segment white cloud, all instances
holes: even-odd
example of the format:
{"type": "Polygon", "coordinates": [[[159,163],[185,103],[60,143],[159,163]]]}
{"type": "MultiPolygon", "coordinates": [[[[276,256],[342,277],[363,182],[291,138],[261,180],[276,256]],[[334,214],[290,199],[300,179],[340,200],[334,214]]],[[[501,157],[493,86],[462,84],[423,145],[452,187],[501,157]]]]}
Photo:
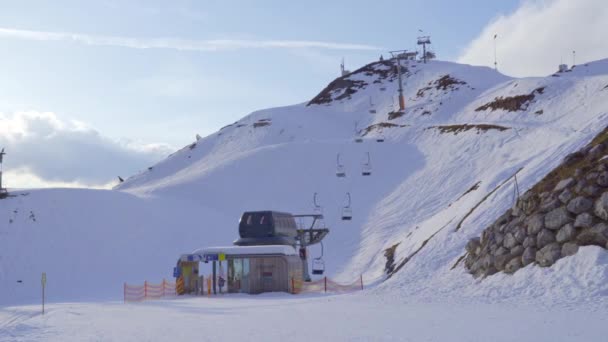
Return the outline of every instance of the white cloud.
{"type": "Polygon", "coordinates": [[[572,64],[572,51],[576,50],[576,64],[604,58],[608,58],[608,31],[605,26],[608,21],[608,7],[605,0],[559,0],[533,1],[523,1],[515,12],[497,17],[486,26],[478,37],[471,42],[458,60],[463,63],[492,66],[494,58],[493,41],[494,34],[498,34],[497,43],[498,69],[503,73],[514,76],[542,76],[555,72],[561,59],[568,64],[572,64]]]}
{"type": "Polygon", "coordinates": [[[372,45],[315,41],[295,40],[238,40],[228,39],[206,40],[196,40],[172,38],[138,38],[115,36],[94,35],[66,32],[57,32],[39,31],[8,28],[0,28],[0,37],[4,37],[28,40],[49,41],[71,41],[87,45],[112,46],[139,49],[170,49],[186,51],[216,51],[246,49],[281,48],[285,49],[302,48],[312,48],[336,50],[377,50],[381,49],[372,45]]]}
{"type": "Polygon", "coordinates": [[[3,182],[5,186],[22,188],[58,186],[67,187],[107,187],[116,182],[118,175],[126,177],[158,161],[173,150],[165,144],[142,144],[131,141],[116,141],[103,136],[99,132],[82,122],[61,120],[53,112],[19,112],[8,115],[0,114],[0,147],[5,147],[7,154],[4,161],[4,176],[3,182]]]}

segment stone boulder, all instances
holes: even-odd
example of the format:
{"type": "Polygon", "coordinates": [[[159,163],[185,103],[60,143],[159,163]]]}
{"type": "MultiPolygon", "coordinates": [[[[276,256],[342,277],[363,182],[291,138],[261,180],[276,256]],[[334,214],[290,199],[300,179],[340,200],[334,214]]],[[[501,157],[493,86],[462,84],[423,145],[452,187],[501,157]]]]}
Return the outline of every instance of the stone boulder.
{"type": "Polygon", "coordinates": [[[570,212],[574,214],[580,214],[589,210],[593,207],[593,203],[592,200],[582,196],[578,196],[569,201],[566,208],[570,212]]]}
{"type": "Polygon", "coordinates": [[[566,189],[562,191],[558,197],[558,198],[563,204],[567,204],[574,196],[574,194],[568,189],[566,189]]]}
{"type": "Polygon", "coordinates": [[[528,235],[535,235],[539,233],[544,227],[544,219],[542,215],[540,214],[535,214],[531,216],[526,220],[527,230],[528,235]]]}
{"type": "Polygon", "coordinates": [[[576,235],[576,229],[573,224],[570,224],[570,223],[565,225],[557,232],[556,237],[556,241],[560,243],[565,243],[563,242],[571,241],[576,235]]]}
{"type": "Polygon", "coordinates": [[[595,215],[603,219],[604,220],[608,220],[608,192],[605,192],[595,201],[594,210],[595,215]]]}
{"type": "Polygon", "coordinates": [[[524,247],[522,245],[518,245],[510,249],[510,255],[515,257],[516,256],[520,256],[522,255],[524,251],[524,247]]]}
{"type": "Polygon", "coordinates": [[[523,266],[521,258],[518,257],[511,259],[505,266],[504,272],[511,274],[515,272],[521,268],[523,266]]]}
{"type": "Polygon", "coordinates": [[[549,212],[555,209],[560,207],[562,203],[556,198],[548,198],[546,201],[542,202],[540,208],[540,212],[545,213],[549,212]]]}
{"type": "Polygon", "coordinates": [[[509,254],[509,249],[504,247],[505,246],[499,246],[495,251],[494,253],[491,253],[495,256],[499,256],[509,254]]]}
{"type": "Polygon", "coordinates": [[[480,238],[476,237],[477,238],[470,239],[465,248],[468,253],[474,255],[479,255],[481,248],[480,238]]]}
{"type": "Polygon", "coordinates": [[[521,258],[523,266],[525,266],[535,261],[536,260],[536,256],[537,250],[535,247],[526,247],[524,251],[521,258]]]}
{"type": "Polygon", "coordinates": [[[579,228],[588,228],[592,226],[594,222],[594,216],[588,213],[582,213],[578,215],[577,216],[574,222],[574,227],[579,228]]]}
{"type": "Polygon", "coordinates": [[[504,271],[507,263],[512,257],[510,255],[506,254],[502,255],[500,255],[495,257],[494,260],[494,267],[499,271],[504,271]]]}
{"type": "Polygon", "coordinates": [[[600,173],[596,172],[592,171],[593,172],[589,172],[585,177],[586,180],[588,181],[592,181],[596,180],[599,174],[600,173]]]}
{"type": "Polygon", "coordinates": [[[547,245],[540,250],[536,254],[536,262],[542,267],[546,267],[550,266],[556,262],[561,256],[561,245],[557,243],[552,243],[547,245]]]}
{"type": "Polygon", "coordinates": [[[575,181],[571,176],[570,178],[564,179],[557,183],[557,184],[554,189],[554,192],[559,192],[569,187],[575,183],[575,181]]]}
{"type": "Polygon", "coordinates": [[[512,248],[518,244],[518,242],[512,233],[507,233],[503,241],[503,245],[504,247],[509,249],[512,248]]]}
{"type": "Polygon", "coordinates": [[[527,236],[526,231],[523,227],[518,227],[518,228],[514,234],[513,234],[515,238],[519,244],[523,243],[527,236]]]}
{"type": "Polygon", "coordinates": [[[543,248],[547,245],[552,243],[556,241],[555,236],[555,234],[551,231],[547,229],[543,229],[537,236],[537,239],[536,244],[537,248],[543,248]]]}
{"type": "Polygon", "coordinates": [[[569,212],[564,206],[558,208],[551,211],[545,215],[544,223],[546,228],[554,230],[558,229],[564,225],[572,220],[571,214],[569,212]]]}
{"type": "Polygon", "coordinates": [[[579,247],[577,244],[569,242],[566,242],[562,247],[561,252],[562,256],[570,256],[576,254],[579,248],[579,247]]]}
{"type": "Polygon", "coordinates": [[[589,185],[589,186],[584,187],[582,191],[585,195],[594,197],[598,195],[600,190],[599,189],[599,188],[593,185],[589,185]]]}
{"type": "Polygon", "coordinates": [[[604,172],[600,172],[597,178],[597,179],[596,183],[601,186],[604,187],[608,187],[608,172],[606,171],[602,171],[604,172]]]}
{"type": "Polygon", "coordinates": [[[522,210],[525,215],[529,215],[533,213],[539,205],[539,200],[540,202],[539,196],[536,195],[530,191],[527,191],[517,202],[518,207],[522,210]]]}
{"type": "Polygon", "coordinates": [[[583,229],[576,237],[576,242],[580,245],[595,245],[603,247],[608,243],[608,225],[602,222],[597,224],[590,228],[583,229]]]}
{"type": "Polygon", "coordinates": [[[587,186],[587,183],[583,180],[579,180],[573,188],[573,191],[577,193],[581,193],[583,189],[583,188],[587,186]]]}
{"type": "Polygon", "coordinates": [[[536,238],[532,236],[527,236],[521,245],[525,248],[531,247],[535,247],[536,245],[536,238]]]}

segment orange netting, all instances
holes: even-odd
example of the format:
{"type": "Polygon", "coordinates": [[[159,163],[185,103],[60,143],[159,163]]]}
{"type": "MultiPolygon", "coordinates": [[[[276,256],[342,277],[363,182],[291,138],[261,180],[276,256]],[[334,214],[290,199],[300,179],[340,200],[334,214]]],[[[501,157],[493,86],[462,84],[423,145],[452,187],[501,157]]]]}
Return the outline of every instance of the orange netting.
{"type": "Polygon", "coordinates": [[[292,280],[292,293],[323,293],[327,292],[336,293],[342,293],[351,292],[363,289],[363,282],[362,277],[355,281],[351,283],[347,284],[341,284],[332,280],[332,279],[325,277],[322,279],[311,282],[304,282],[300,280],[292,280]]]}
{"type": "Polygon", "coordinates": [[[124,302],[136,302],[145,300],[150,299],[159,299],[165,297],[176,296],[176,283],[170,282],[164,279],[160,284],[155,284],[145,281],[143,285],[130,285],[125,282],[123,287],[124,293],[124,302]]]}

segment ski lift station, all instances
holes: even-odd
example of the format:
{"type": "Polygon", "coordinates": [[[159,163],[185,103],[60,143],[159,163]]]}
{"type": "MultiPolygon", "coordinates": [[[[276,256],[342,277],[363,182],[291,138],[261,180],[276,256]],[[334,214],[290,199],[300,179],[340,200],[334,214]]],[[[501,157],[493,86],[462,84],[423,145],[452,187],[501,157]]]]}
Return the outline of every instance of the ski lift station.
{"type": "MultiPolygon", "coordinates": [[[[308,262],[307,247],[321,242],[330,231],[325,227],[316,228],[323,219],[322,214],[296,215],[273,211],[258,211],[256,212],[245,212],[241,217],[239,224],[239,237],[232,246],[220,247],[205,247],[180,256],[173,276],[183,278],[184,288],[182,293],[196,293],[200,263],[211,263],[213,273],[211,285],[214,293],[221,292],[257,294],[267,292],[284,292],[295,293],[295,287],[303,281],[310,281],[308,262]],[[309,227],[298,227],[296,219],[311,221],[309,227]],[[224,276],[224,266],[227,270],[224,276]]],[[[324,262],[321,256],[313,259],[313,274],[320,275],[324,273],[324,262]]]]}

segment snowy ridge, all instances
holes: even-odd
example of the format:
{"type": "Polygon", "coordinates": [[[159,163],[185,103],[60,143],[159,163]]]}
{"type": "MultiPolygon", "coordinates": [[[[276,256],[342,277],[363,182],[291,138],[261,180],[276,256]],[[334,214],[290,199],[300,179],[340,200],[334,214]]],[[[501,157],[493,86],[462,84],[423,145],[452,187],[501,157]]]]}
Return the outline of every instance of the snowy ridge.
{"type": "MultiPolygon", "coordinates": [[[[312,194],[317,192],[331,231],[325,242],[325,258],[329,274],[348,282],[362,273],[369,283],[384,281],[384,250],[398,243],[394,258],[399,264],[426,243],[396,274],[373,290],[385,293],[430,296],[435,294],[497,297],[528,296],[544,298],[603,296],[606,292],[606,251],[584,248],[575,256],[561,261],[551,270],[529,267],[514,276],[492,276],[479,284],[460,267],[449,270],[463,253],[465,244],[512,204],[512,185],[508,182],[484,199],[494,189],[521,168],[517,178],[523,191],[536,183],[569,153],[581,148],[608,124],[608,61],[602,59],[555,77],[512,79],[487,68],[437,61],[426,64],[410,61],[404,81],[406,108],[404,115],[396,114],[397,80],[389,62],[373,63],[342,78],[336,87],[326,89],[329,100],[320,104],[310,103],[258,111],[178,151],[150,169],[126,180],[113,191],[55,190],[51,197],[46,190],[0,202],[1,219],[0,234],[0,286],[14,289],[10,298],[0,294],[0,303],[29,301],[24,292],[39,272],[53,264],[71,265],[69,271],[57,266],[54,270],[57,278],[67,277],[79,290],[64,294],[64,299],[93,298],[83,287],[90,285],[80,277],[70,276],[90,271],[90,262],[71,262],[81,254],[108,245],[114,255],[92,256],[98,280],[107,278],[104,297],[120,296],[120,286],[110,290],[111,282],[169,276],[176,257],[197,247],[229,244],[237,235],[237,219],[244,210],[271,209],[303,214],[312,210],[312,194]],[[516,111],[478,109],[497,100],[529,94],[535,94],[516,111]],[[18,221],[4,226],[5,218],[16,208],[40,213],[36,222],[18,221]],[[353,221],[339,220],[346,193],[352,194],[353,221]],[[574,281],[580,290],[566,293],[573,283],[566,281],[571,269],[588,270],[574,281]],[[360,173],[368,151],[371,157],[372,175],[364,178],[360,173]],[[345,180],[335,177],[337,153],[347,172],[345,180]],[[73,233],[88,226],[88,244],[73,233]],[[122,233],[138,242],[114,244],[122,233]],[[15,286],[15,277],[31,278],[19,288],[15,286]],[[458,232],[455,227],[474,208],[458,232]],[[357,84],[352,93],[340,85],[357,84]],[[83,247],[76,250],[62,248],[74,244],[83,247]],[[42,263],[37,255],[45,255],[48,262],[42,263]],[[353,142],[356,137],[363,137],[363,143],[353,142]],[[386,138],[384,143],[375,142],[378,137],[386,138]],[[55,246],[45,244],[52,237],[55,246]],[[63,224],[68,216],[72,226],[63,224]],[[527,286],[541,290],[522,290],[527,286]],[[477,183],[478,188],[467,193],[477,183]]],[[[313,247],[311,256],[320,252],[313,247]]]]}

